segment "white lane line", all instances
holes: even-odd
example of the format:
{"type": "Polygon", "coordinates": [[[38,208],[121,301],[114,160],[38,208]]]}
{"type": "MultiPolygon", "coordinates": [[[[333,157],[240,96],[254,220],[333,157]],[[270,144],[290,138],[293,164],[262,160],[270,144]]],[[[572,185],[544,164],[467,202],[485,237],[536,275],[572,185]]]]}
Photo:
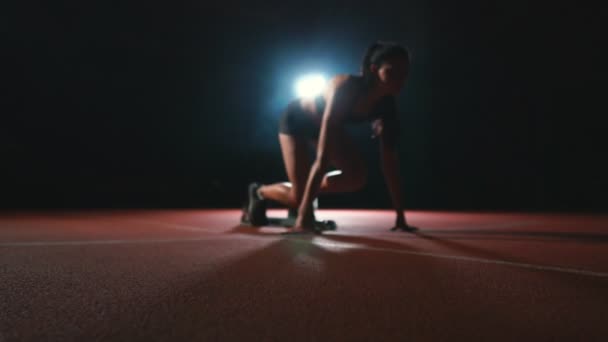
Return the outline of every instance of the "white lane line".
{"type": "Polygon", "coordinates": [[[608,278],[608,273],[562,267],[524,263],[495,259],[489,259],[473,257],[454,255],[411,251],[387,248],[353,246],[352,244],[341,245],[341,243],[331,242],[316,242],[313,244],[331,248],[356,249],[383,252],[430,257],[435,258],[462,261],[509,266],[528,269],[547,271],[551,271],[596,277],[604,278],[608,278]]]}
{"type": "Polygon", "coordinates": [[[201,232],[218,231],[218,228],[212,228],[196,226],[190,225],[176,224],[159,221],[147,220],[130,220],[132,219],[126,221],[136,223],[142,224],[159,225],[165,227],[178,230],[201,232]]]}
{"type": "Polygon", "coordinates": [[[355,244],[327,241],[320,241],[316,238],[312,239],[305,239],[294,237],[289,237],[285,239],[279,235],[270,235],[268,236],[251,236],[239,235],[209,236],[193,238],[165,239],[121,240],[86,240],[64,241],[40,241],[18,242],[4,242],[0,243],[0,247],[22,247],[41,246],[45,247],[58,246],[108,245],[129,244],[167,243],[180,242],[191,242],[209,240],[226,240],[237,239],[258,240],[267,241],[272,238],[278,241],[288,240],[300,243],[306,243],[328,248],[351,249],[420,256],[441,259],[507,266],[528,269],[543,271],[550,271],[569,274],[581,275],[599,278],[608,278],[608,273],[579,269],[556,266],[544,265],[516,262],[505,260],[491,259],[426,252],[411,251],[399,249],[372,247],[359,244],[355,244]]]}
{"type": "Polygon", "coordinates": [[[198,241],[218,239],[218,237],[199,237],[197,238],[187,238],[165,239],[128,239],[106,240],[79,240],[57,241],[35,241],[13,242],[4,242],[0,243],[0,247],[19,247],[42,246],[73,246],[96,245],[105,245],[128,244],[164,243],[198,241]]]}
{"type": "MultiPolygon", "coordinates": [[[[527,226],[541,222],[539,221],[520,221],[518,222],[514,222],[492,223],[463,226],[434,227],[434,228],[428,230],[424,229],[419,232],[431,234],[436,233],[442,234],[450,233],[453,229],[455,234],[462,230],[500,229],[527,226]]],[[[190,225],[177,224],[156,220],[148,220],[130,219],[126,221],[137,223],[161,226],[173,229],[198,232],[217,232],[222,230],[218,228],[213,228],[190,225]]],[[[375,236],[398,236],[400,232],[389,232],[387,227],[386,231],[375,232],[371,235],[375,236]]],[[[239,225],[241,222],[235,221],[234,226],[239,225]]],[[[407,236],[415,237],[416,236],[411,234],[407,236]]],[[[317,218],[321,220],[325,218],[317,218]]],[[[365,228],[367,232],[369,229],[365,228]]]]}
{"type": "Polygon", "coordinates": [[[529,226],[535,224],[539,224],[543,222],[536,220],[532,220],[530,221],[509,222],[495,223],[474,224],[468,225],[450,225],[443,227],[436,227],[427,231],[431,234],[433,230],[440,230],[443,232],[448,232],[452,230],[469,230],[492,229],[499,229],[519,227],[529,226]]]}

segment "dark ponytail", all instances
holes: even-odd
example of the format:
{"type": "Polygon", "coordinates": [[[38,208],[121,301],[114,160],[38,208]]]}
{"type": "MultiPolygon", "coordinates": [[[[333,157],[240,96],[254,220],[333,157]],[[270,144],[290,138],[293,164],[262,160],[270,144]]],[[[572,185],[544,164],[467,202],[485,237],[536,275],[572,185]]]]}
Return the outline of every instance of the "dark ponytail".
{"type": "Polygon", "coordinates": [[[369,46],[364,55],[361,67],[361,74],[365,77],[370,74],[369,73],[369,69],[372,63],[371,64],[371,59],[375,51],[383,45],[379,42],[375,42],[369,46]]]}
{"type": "Polygon", "coordinates": [[[376,41],[367,48],[361,66],[361,73],[368,82],[373,82],[373,77],[369,70],[372,64],[380,65],[385,59],[396,56],[401,56],[405,58],[409,61],[409,51],[404,47],[396,43],[388,42],[376,41]]]}

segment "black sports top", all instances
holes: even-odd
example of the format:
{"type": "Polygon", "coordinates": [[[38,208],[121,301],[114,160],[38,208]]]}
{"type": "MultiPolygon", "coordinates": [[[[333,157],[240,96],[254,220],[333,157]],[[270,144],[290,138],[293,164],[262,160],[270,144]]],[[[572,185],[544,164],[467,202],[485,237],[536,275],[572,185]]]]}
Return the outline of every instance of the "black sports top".
{"type": "MultiPolygon", "coordinates": [[[[381,128],[381,135],[386,139],[383,139],[388,147],[394,147],[397,141],[399,128],[397,117],[396,101],[394,96],[385,96],[377,101],[367,115],[362,115],[358,113],[352,113],[348,115],[345,123],[357,123],[367,121],[371,122],[373,134],[372,137],[377,137],[379,133],[377,129],[381,128]]],[[[319,121],[313,119],[309,113],[305,113],[301,105],[299,100],[292,100],[282,115],[279,124],[279,132],[290,135],[299,136],[307,138],[317,139],[320,131],[319,121]]],[[[320,95],[314,98],[317,112],[323,115],[326,106],[326,102],[323,96],[320,95]]]]}
{"type": "MultiPolygon", "coordinates": [[[[347,115],[347,122],[352,123],[358,123],[366,121],[370,121],[372,123],[372,127],[378,125],[382,125],[382,134],[385,135],[389,144],[394,146],[398,137],[399,125],[397,118],[397,109],[395,96],[387,95],[378,100],[367,115],[362,115],[358,113],[351,113],[351,115],[347,115]]],[[[324,113],[326,102],[323,96],[319,95],[315,99],[316,108],[318,113],[324,113]]],[[[375,139],[376,135],[373,136],[375,139]]]]}
{"type": "MultiPolygon", "coordinates": [[[[382,118],[383,119],[388,119],[389,116],[395,116],[395,120],[397,112],[395,96],[387,95],[378,100],[374,105],[371,111],[366,115],[356,114],[346,116],[349,118],[348,122],[356,122],[371,121],[382,118]]],[[[325,98],[321,95],[315,96],[315,102],[318,113],[323,113],[325,109],[326,103],[325,98]]]]}

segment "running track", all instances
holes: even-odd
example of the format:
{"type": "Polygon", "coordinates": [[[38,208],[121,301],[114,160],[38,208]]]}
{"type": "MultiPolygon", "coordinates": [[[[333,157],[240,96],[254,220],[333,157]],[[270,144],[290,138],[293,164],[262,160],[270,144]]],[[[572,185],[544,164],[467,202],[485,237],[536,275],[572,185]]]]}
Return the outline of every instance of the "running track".
{"type": "MultiPolygon", "coordinates": [[[[281,236],[282,228],[255,228],[238,226],[239,210],[170,210],[100,211],[0,213],[0,341],[383,341],[606,341],[608,334],[608,216],[585,215],[407,211],[408,223],[422,228],[418,234],[388,232],[395,216],[389,211],[367,210],[318,210],[317,218],[337,220],[339,230],[319,236],[281,236]]],[[[286,215],[286,210],[272,209],[268,215],[286,215]]]]}

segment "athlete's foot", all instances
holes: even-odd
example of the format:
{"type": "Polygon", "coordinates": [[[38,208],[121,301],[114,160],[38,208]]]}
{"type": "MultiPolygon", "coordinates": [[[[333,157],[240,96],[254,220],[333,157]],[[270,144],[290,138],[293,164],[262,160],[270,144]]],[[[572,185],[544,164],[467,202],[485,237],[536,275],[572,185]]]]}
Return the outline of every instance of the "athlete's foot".
{"type": "Polygon", "coordinates": [[[250,223],[255,226],[262,226],[268,224],[268,220],[266,216],[266,201],[258,196],[257,191],[261,185],[257,183],[251,183],[248,188],[248,196],[247,217],[250,223]]]}

